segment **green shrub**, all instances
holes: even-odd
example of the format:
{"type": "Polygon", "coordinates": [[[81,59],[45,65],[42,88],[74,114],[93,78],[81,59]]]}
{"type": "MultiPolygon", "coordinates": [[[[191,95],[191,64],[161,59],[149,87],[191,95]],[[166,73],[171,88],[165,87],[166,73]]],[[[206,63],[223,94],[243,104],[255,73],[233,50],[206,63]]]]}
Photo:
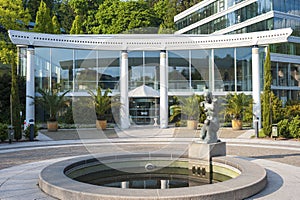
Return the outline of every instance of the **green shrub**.
{"type": "Polygon", "coordinates": [[[7,138],[8,140],[8,128],[7,124],[1,124],[0,122],[0,138],[1,142],[4,142],[7,138]]]}
{"type": "MultiPolygon", "coordinates": [[[[26,139],[29,139],[30,137],[30,126],[26,126],[28,127],[24,130],[23,134],[26,139]]],[[[35,139],[38,135],[38,131],[39,129],[37,125],[34,125],[34,137],[35,139]]]]}
{"type": "Polygon", "coordinates": [[[288,119],[283,119],[285,120],[282,120],[278,123],[277,128],[278,128],[278,132],[279,136],[281,136],[285,138],[289,138],[291,137],[289,131],[289,123],[290,123],[288,119]]]}
{"type": "Polygon", "coordinates": [[[289,125],[289,132],[291,137],[295,138],[299,138],[300,136],[300,117],[298,114],[296,117],[292,119],[289,125]]]}
{"type": "Polygon", "coordinates": [[[300,138],[300,117],[299,115],[297,116],[290,120],[291,119],[287,119],[281,120],[278,124],[278,130],[279,136],[281,136],[285,138],[300,138]]]}

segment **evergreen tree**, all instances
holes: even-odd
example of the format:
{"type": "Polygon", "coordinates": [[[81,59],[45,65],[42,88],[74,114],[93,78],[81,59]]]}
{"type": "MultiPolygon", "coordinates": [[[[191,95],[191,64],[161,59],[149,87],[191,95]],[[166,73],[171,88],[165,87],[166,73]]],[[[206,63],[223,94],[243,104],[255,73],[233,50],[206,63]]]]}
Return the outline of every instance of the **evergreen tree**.
{"type": "Polygon", "coordinates": [[[61,29],[62,27],[66,33],[69,33],[72,26],[72,24],[75,18],[75,14],[73,10],[69,4],[69,0],[61,0],[60,3],[56,4],[55,5],[53,12],[54,13],[55,13],[61,25],[61,29]]]}
{"type": "Polygon", "coordinates": [[[46,33],[53,33],[53,27],[50,13],[50,9],[47,7],[46,3],[42,0],[40,4],[39,8],[36,15],[36,19],[35,24],[36,22],[34,29],[35,32],[46,33]]]}
{"type": "Polygon", "coordinates": [[[53,32],[55,34],[60,34],[61,33],[60,29],[60,25],[58,21],[58,19],[55,14],[52,18],[53,32]]]}
{"type": "Polygon", "coordinates": [[[154,6],[154,11],[161,21],[160,26],[159,24],[159,29],[158,33],[174,33],[175,29],[174,17],[176,14],[176,1],[178,0],[159,0],[154,6]]]}
{"type": "MultiPolygon", "coordinates": [[[[14,128],[15,134],[15,139],[18,140],[22,138],[21,131],[20,108],[20,103],[18,87],[17,64],[17,50],[16,45],[12,44],[8,36],[7,31],[3,31],[5,32],[0,32],[0,61],[11,66],[11,74],[12,78],[11,87],[11,93],[12,115],[12,124],[14,128]]],[[[6,30],[12,29],[17,30],[25,30],[28,23],[30,19],[30,16],[28,10],[25,10],[23,6],[22,0],[13,0],[15,1],[7,0],[0,0],[0,14],[1,12],[0,22],[1,26],[6,30]]]]}
{"type": "Polygon", "coordinates": [[[271,83],[272,79],[271,72],[270,50],[268,46],[267,51],[266,59],[264,65],[264,83],[263,100],[262,104],[263,110],[262,116],[263,124],[263,131],[265,135],[270,136],[271,134],[272,125],[271,118],[271,113],[269,112],[272,112],[270,99],[271,97],[271,83]]]}
{"type": "Polygon", "coordinates": [[[73,21],[72,27],[70,31],[70,34],[81,34],[83,33],[82,28],[82,21],[80,15],[78,15],[74,18],[76,19],[73,21]]]}
{"type": "Polygon", "coordinates": [[[150,27],[158,27],[160,22],[158,16],[156,16],[154,10],[148,6],[149,4],[143,0],[131,1],[107,0],[105,0],[99,7],[98,11],[95,18],[98,26],[94,27],[92,31],[93,33],[104,34],[115,34],[125,32],[130,32],[135,29],[141,28],[150,27]]]}
{"type": "MultiPolygon", "coordinates": [[[[36,19],[36,15],[39,8],[39,6],[41,2],[41,0],[23,0],[24,4],[24,7],[27,8],[32,18],[32,19],[36,19]]],[[[42,0],[46,3],[47,7],[52,9],[52,8],[56,2],[56,1],[60,1],[58,0],[42,0]]]]}

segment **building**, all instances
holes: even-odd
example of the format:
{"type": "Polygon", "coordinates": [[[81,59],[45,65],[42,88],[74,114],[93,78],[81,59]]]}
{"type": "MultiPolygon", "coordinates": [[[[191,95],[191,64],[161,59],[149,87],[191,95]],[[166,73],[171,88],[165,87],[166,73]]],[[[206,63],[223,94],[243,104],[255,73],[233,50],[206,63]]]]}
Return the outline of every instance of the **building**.
{"type": "Polygon", "coordinates": [[[12,42],[19,47],[19,67],[26,78],[26,121],[35,118],[33,99],[28,96],[34,96],[37,88],[50,89],[59,84],[61,92],[71,90],[69,95],[74,97],[83,96],[88,96],[87,89],[94,90],[99,86],[112,89],[115,96],[119,95],[121,106],[118,116],[120,127],[126,129],[133,123],[137,124],[144,123],[153,124],[157,118],[161,128],[168,128],[169,107],[173,96],[189,96],[195,93],[202,94],[205,89],[212,91],[216,95],[223,95],[230,91],[240,91],[252,94],[255,102],[254,109],[256,116],[260,117],[261,110],[260,106],[261,74],[266,45],[287,42],[292,32],[291,28],[281,30],[229,35],[147,35],[143,34],[139,35],[58,35],[16,31],[10,30],[9,35],[12,42]]]}
{"type": "Polygon", "coordinates": [[[300,0],[205,0],[179,14],[174,18],[177,29],[177,34],[213,34],[211,35],[245,33],[280,29],[289,27],[293,29],[293,34],[287,43],[275,44],[270,44],[272,67],[272,90],[284,103],[288,100],[300,100],[300,0]]]}

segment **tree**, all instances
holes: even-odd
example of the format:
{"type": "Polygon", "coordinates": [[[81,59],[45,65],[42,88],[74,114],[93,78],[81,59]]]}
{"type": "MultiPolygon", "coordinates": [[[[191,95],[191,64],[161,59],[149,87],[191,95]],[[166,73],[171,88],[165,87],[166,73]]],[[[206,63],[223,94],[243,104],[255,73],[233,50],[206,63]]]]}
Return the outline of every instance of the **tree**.
{"type": "Polygon", "coordinates": [[[270,112],[271,110],[271,83],[272,79],[271,72],[270,50],[268,46],[267,51],[266,59],[264,65],[264,83],[263,100],[262,104],[263,110],[262,116],[263,124],[263,131],[265,135],[269,136],[271,135],[272,125],[270,112]]]}
{"type": "MultiPolygon", "coordinates": [[[[39,8],[39,6],[41,2],[41,0],[25,0],[23,1],[24,3],[24,8],[27,8],[30,15],[31,15],[32,19],[36,19],[36,15],[39,8]]],[[[43,0],[46,4],[48,8],[53,8],[54,4],[55,2],[56,4],[56,0],[43,0]]]]}
{"type": "Polygon", "coordinates": [[[96,22],[95,17],[95,16],[98,11],[99,6],[103,3],[103,0],[70,0],[69,2],[69,6],[71,7],[73,11],[76,15],[77,16],[79,15],[81,19],[81,27],[82,33],[92,33],[92,28],[98,26],[97,20],[96,22]]]}
{"type": "Polygon", "coordinates": [[[154,10],[157,15],[161,21],[159,27],[159,33],[173,33],[175,30],[174,16],[176,15],[176,0],[160,0],[155,4],[154,5],[154,10]]]}
{"type": "Polygon", "coordinates": [[[69,4],[69,0],[61,0],[60,3],[56,4],[55,5],[53,12],[57,16],[59,23],[60,21],[61,27],[62,28],[63,28],[66,33],[70,33],[69,32],[72,26],[72,24],[75,18],[75,15],[73,10],[69,4]]]}
{"type": "Polygon", "coordinates": [[[80,15],[78,15],[74,18],[76,19],[73,21],[72,27],[70,31],[70,34],[81,34],[83,33],[82,28],[82,21],[80,15]]]}
{"type": "MultiPolygon", "coordinates": [[[[17,50],[16,46],[12,44],[10,40],[6,31],[0,33],[0,61],[11,66],[11,74],[12,78],[11,87],[11,92],[12,114],[12,124],[14,128],[15,134],[15,139],[17,140],[21,139],[21,131],[20,108],[20,103],[18,87],[17,62],[17,50]]],[[[25,30],[28,23],[30,19],[29,11],[23,7],[22,0],[17,0],[13,1],[9,0],[0,0],[0,14],[1,12],[0,22],[1,26],[6,30],[12,29],[17,30],[25,30]]]]}
{"type": "Polygon", "coordinates": [[[61,32],[60,27],[60,23],[59,25],[58,19],[56,15],[55,14],[52,18],[53,32],[55,34],[60,34],[61,32]]]}
{"type": "Polygon", "coordinates": [[[42,0],[41,2],[38,10],[36,16],[35,26],[33,30],[36,32],[45,33],[53,33],[53,26],[50,13],[50,9],[47,7],[46,3],[42,0]]]}
{"type": "Polygon", "coordinates": [[[155,14],[153,8],[148,8],[148,3],[142,0],[132,1],[107,0],[106,0],[99,6],[99,8],[95,18],[97,26],[93,28],[92,32],[100,34],[113,34],[120,33],[138,28],[145,27],[158,27],[159,23],[156,23],[160,20],[155,14]]]}

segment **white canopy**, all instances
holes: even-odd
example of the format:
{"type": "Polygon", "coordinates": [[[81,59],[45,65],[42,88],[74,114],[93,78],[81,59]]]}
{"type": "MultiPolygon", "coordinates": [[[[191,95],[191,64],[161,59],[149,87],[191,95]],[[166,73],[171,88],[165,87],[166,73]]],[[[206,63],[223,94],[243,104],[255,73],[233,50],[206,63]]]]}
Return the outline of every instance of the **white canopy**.
{"type": "Polygon", "coordinates": [[[131,97],[159,97],[159,92],[155,90],[151,87],[145,85],[141,85],[143,86],[140,86],[130,91],[129,90],[128,96],[131,97]]]}

